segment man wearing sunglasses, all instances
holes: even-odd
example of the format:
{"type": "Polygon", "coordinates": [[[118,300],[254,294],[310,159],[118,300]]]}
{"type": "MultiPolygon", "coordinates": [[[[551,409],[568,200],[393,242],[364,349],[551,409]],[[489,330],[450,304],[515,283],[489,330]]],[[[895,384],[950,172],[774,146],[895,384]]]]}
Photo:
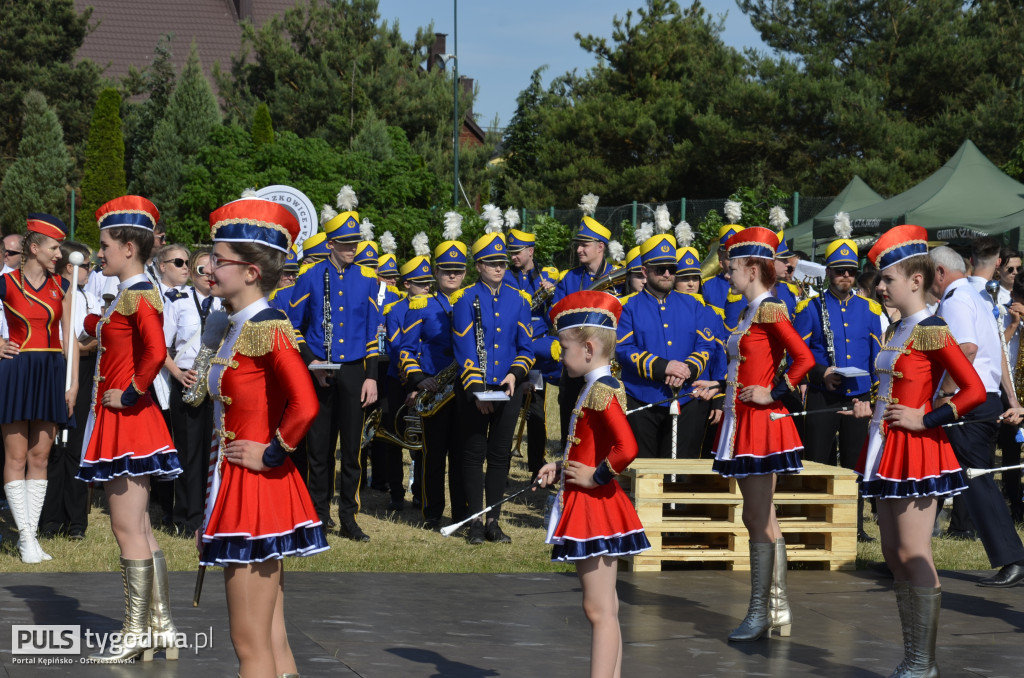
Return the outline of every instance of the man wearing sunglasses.
{"type": "Polygon", "coordinates": [[[674,291],[677,265],[675,239],[670,234],[659,234],[642,243],[640,252],[647,283],[641,291],[627,296],[622,301],[623,308],[617,329],[618,343],[616,354],[621,370],[630,410],[656,403],[661,403],[627,416],[639,448],[639,456],[651,458],[698,458],[701,448],[709,403],[685,396],[690,389],[688,385],[704,371],[715,347],[712,327],[707,315],[714,312],[694,296],[674,291]],[[672,421],[668,399],[679,394],[682,410],[677,431],[676,451],[671,450],[672,421]]]}
{"type": "Polygon", "coordinates": [[[1005,308],[1010,304],[1014,282],[1021,269],[1022,260],[1019,252],[1005,246],[1000,249],[1000,263],[996,270],[994,279],[998,280],[1000,287],[998,293],[998,303],[1005,308]]]}
{"type": "MultiPolygon", "coordinates": [[[[822,383],[812,383],[807,387],[806,410],[811,411],[847,406],[852,410],[852,399],[866,400],[876,379],[874,372],[875,358],[881,346],[881,305],[853,293],[859,262],[857,246],[851,239],[836,239],[826,249],[826,273],[828,286],[823,294],[800,302],[793,326],[808,344],[818,365],[826,366],[822,383]],[[859,376],[843,376],[836,369],[856,368],[864,372],[859,376]]],[[[803,434],[805,460],[834,465],[837,461],[844,468],[854,468],[868,434],[869,419],[859,419],[834,412],[807,415],[803,434]]],[[[858,502],[858,537],[863,540],[869,539],[862,529],[862,505],[858,502]]]]}
{"type": "Polygon", "coordinates": [[[4,254],[2,271],[0,271],[0,276],[19,268],[22,258],[23,240],[23,236],[19,234],[10,234],[3,238],[4,254]]]}

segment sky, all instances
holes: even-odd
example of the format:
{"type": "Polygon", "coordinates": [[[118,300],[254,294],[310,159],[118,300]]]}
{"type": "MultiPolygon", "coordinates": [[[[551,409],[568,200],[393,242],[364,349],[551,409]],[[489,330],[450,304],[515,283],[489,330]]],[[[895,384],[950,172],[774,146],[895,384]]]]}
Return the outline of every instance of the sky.
{"type": "MultiPolygon", "coordinates": [[[[531,74],[539,66],[548,65],[543,77],[545,86],[555,77],[575,68],[582,73],[595,64],[593,57],[580,48],[573,34],[610,37],[614,16],[624,17],[627,10],[646,5],[643,0],[463,0],[458,5],[458,66],[460,75],[475,79],[479,91],[473,110],[480,125],[488,129],[497,114],[501,128],[507,125],[515,111],[517,95],[528,86],[531,74]]],[[[417,28],[433,23],[435,32],[448,34],[448,51],[452,52],[453,0],[379,0],[379,15],[391,25],[397,20],[404,38],[413,39],[417,28]]],[[[739,50],[745,47],[767,49],[734,0],[702,0],[703,7],[714,16],[726,15],[723,41],[739,50]]],[[[689,0],[680,0],[681,7],[689,6],[689,0]]]]}

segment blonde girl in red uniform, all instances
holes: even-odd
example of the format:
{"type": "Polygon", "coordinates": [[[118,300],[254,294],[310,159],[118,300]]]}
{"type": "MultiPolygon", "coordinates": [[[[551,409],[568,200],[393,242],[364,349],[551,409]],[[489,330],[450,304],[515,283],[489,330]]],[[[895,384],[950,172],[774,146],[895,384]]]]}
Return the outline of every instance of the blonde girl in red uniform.
{"type": "Polygon", "coordinates": [[[893,585],[904,638],[905,658],[892,675],[898,678],[931,678],[940,675],[935,664],[935,645],[941,596],[938,576],[932,559],[931,540],[938,499],[965,491],[967,485],[942,425],[954,421],[986,400],[984,384],[941,318],[928,314],[924,294],[933,283],[934,267],[927,253],[927,233],[921,226],[901,225],[886,232],[871,249],[867,258],[882,272],[878,289],[887,304],[897,309],[902,319],[889,327],[875,365],[879,380],[877,401],[873,411],[869,403],[855,403],[855,416],[872,417],[868,438],[856,469],[861,478],[862,496],[876,498],[883,556],[894,577],[893,585]],[[960,388],[948,403],[932,409],[932,399],[947,371],[960,388]]]}
{"type": "Polygon", "coordinates": [[[58,425],[64,425],[73,410],[78,388],[77,362],[72,365],[71,389],[65,391],[66,362],[62,354],[61,336],[71,337],[69,284],[54,271],[60,256],[60,243],[65,237],[66,227],[58,218],[44,214],[29,214],[21,267],[0,277],[0,298],[11,338],[0,342],[0,415],[5,451],[4,490],[19,532],[18,548],[23,562],[35,564],[52,558],[40,548],[36,534],[46,492],[48,459],[58,425]]]}
{"type": "MultiPolygon", "coordinates": [[[[767,228],[753,227],[737,233],[726,242],[732,287],[748,301],[727,343],[728,367],[722,420],[718,431],[713,468],[725,477],[736,477],[743,499],[743,521],[750,539],[751,597],[745,620],[729,636],[729,641],[754,641],[777,628],[783,637],[790,634],[791,617],[786,590],[786,546],[775,514],[773,498],[777,474],[800,472],[802,443],[791,418],[771,419],[772,413],[789,413],[779,399],[798,384],[815,364],[812,354],[790,323],[784,303],[769,294],[776,281],[774,258],[779,243],[778,236],[767,228]],[[792,366],[780,377],[775,376],[788,354],[792,366]]],[[[721,383],[697,381],[694,392],[704,398],[722,387],[721,383]]]]}
{"type": "Polygon", "coordinates": [[[92,408],[86,426],[86,445],[77,479],[103,484],[110,510],[111,527],[121,552],[120,566],[126,593],[122,641],[90,656],[94,662],[122,662],[143,654],[143,660],[151,660],[155,650],[163,649],[167,659],[177,659],[177,632],[170,615],[166,560],[152,532],[148,511],[151,479],[170,481],[182,471],[159,407],[148,392],[167,355],[163,333],[161,296],[143,271],[154,243],[153,229],[160,216],[152,202],[139,196],[125,196],[104,204],[96,212],[100,233],[99,259],[106,275],[118,278],[117,295],[102,316],[87,316],[84,329],[99,339],[92,408]]]}
{"type": "Polygon", "coordinates": [[[209,392],[214,402],[214,445],[204,527],[197,539],[201,564],[224,567],[231,638],[239,661],[241,678],[269,678],[298,675],[287,637],[283,611],[283,556],[309,556],[328,549],[323,528],[304,483],[289,455],[302,440],[320,409],[311,376],[298,352],[292,327],[284,313],[269,306],[266,296],[276,288],[286,255],[299,232],[299,223],[287,209],[277,203],[256,199],[241,199],[224,206],[209,215],[214,246],[207,269],[212,292],[231,309],[230,324],[208,374],[209,392]]]}
{"type": "Polygon", "coordinates": [[[624,387],[611,373],[610,362],[616,347],[616,329],[622,308],[617,298],[604,292],[582,291],[566,296],[549,312],[562,348],[562,360],[569,377],[585,379],[570,421],[564,460],[544,465],[537,474],[541,487],[560,479],[560,489],[549,520],[547,543],[553,544],[552,561],[575,562],[583,593],[583,607],[592,627],[591,678],[618,678],[621,674],[622,648],[616,588],[617,561],[620,556],[637,554],[651,547],[632,504],[614,478],[637,457],[638,447],[623,410],[626,399],[624,387]]]}

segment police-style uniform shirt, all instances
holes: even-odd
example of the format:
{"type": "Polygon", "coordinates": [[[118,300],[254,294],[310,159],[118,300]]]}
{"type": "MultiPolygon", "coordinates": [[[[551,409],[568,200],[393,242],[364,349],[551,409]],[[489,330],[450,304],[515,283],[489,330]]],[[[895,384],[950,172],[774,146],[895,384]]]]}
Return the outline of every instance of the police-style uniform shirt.
{"type": "Polygon", "coordinates": [[[552,306],[569,294],[590,289],[594,281],[615,270],[612,264],[605,262],[596,275],[591,274],[585,266],[578,266],[566,272],[556,286],[551,302],[552,306]]]}
{"type": "MultiPolygon", "coordinates": [[[[334,363],[349,363],[362,360],[375,362],[379,355],[377,332],[383,320],[380,308],[377,303],[378,283],[375,272],[355,264],[342,268],[329,256],[298,276],[286,313],[299,334],[299,348],[306,362],[329,359],[324,350],[324,316],[325,294],[329,304],[332,335],[329,360],[334,363]],[[328,281],[325,291],[325,272],[328,281]]],[[[367,378],[376,378],[375,368],[367,371],[367,378]]]]}
{"type": "Polygon", "coordinates": [[[459,291],[453,305],[453,329],[455,358],[460,366],[460,381],[465,391],[472,392],[498,387],[508,374],[514,375],[517,385],[523,383],[534,363],[529,295],[503,282],[494,291],[481,280],[472,285],[459,291]],[[478,357],[474,302],[479,299],[480,317],[483,330],[485,361],[483,365],[478,357]]]}
{"type": "MultiPolygon", "coordinates": [[[[844,377],[836,393],[848,396],[858,396],[869,392],[876,381],[875,371],[875,359],[880,349],[882,336],[881,307],[877,302],[853,294],[845,301],[841,301],[829,288],[823,295],[810,298],[799,303],[793,322],[794,327],[811,350],[817,364],[827,366],[860,368],[868,372],[868,376],[854,377],[844,377]],[[835,358],[834,363],[830,360],[822,322],[822,308],[823,298],[832,334],[835,358]]],[[[822,386],[811,384],[812,389],[827,390],[822,386]]]]}
{"type": "Polygon", "coordinates": [[[965,277],[950,283],[935,313],[945,321],[958,344],[971,343],[977,345],[977,353],[973,365],[988,393],[999,393],[1001,377],[1002,352],[998,336],[999,330],[992,312],[991,302],[987,299],[987,293],[979,293],[965,277]]]}
{"type": "Polygon", "coordinates": [[[201,345],[202,330],[209,313],[221,308],[221,299],[202,295],[192,287],[185,291],[176,291],[172,299],[169,291],[165,296],[163,315],[164,319],[164,335],[169,354],[173,356],[174,364],[181,369],[188,370],[192,368],[201,345]]]}
{"type": "Polygon", "coordinates": [[[398,380],[404,384],[406,380],[400,370],[400,358],[401,336],[408,311],[410,302],[408,298],[401,298],[385,306],[383,311],[385,324],[385,348],[389,361],[387,373],[388,377],[398,380]]]}
{"type": "Polygon", "coordinates": [[[693,295],[672,291],[661,301],[645,288],[624,298],[622,312],[618,326],[617,358],[622,368],[622,377],[627,395],[641,402],[650,403],[661,401],[672,396],[673,390],[664,383],[669,360],[677,360],[687,364],[694,379],[705,371],[714,346],[713,328],[701,322],[708,319],[704,305],[693,295]]]}
{"type": "MultiPolygon", "coordinates": [[[[452,301],[443,293],[439,291],[432,294],[412,297],[409,302],[409,309],[405,316],[405,322],[400,338],[399,357],[400,367],[407,382],[414,387],[427,377],[434,376],[451,364],[454,359],[454,350],[452,326],[452,301]]],[[[451,296],[456,297],[462,290],[458,290],[451,296]]]]}

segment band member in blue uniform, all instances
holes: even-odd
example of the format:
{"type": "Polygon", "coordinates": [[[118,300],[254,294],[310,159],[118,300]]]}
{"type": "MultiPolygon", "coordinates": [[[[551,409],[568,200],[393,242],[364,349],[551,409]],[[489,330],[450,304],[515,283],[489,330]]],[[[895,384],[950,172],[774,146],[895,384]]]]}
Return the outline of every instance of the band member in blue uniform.
{"type": "MultiPolygon", "coordinates": [[[[675,292],[676,255],[675,240],[670,234],[660,234],[648,239],[641,247],[646,284],[642,291],[625,297],[619,322],[617,354],[630,409],[665,401],[680,394],[680,390],[704,372],[714,346],[713,332],[701,322],[707,317],[704,305],[694,296],[675,292]]],[[[632,413],[627,418],[637,440],[640,457],[698,458],[704,431],[702,426],[686,425],[677,428],[677,448],[674,455],[670,447],[672,423],[669,402],[632,413]]],[[[683,422],[705,421],[708,404],[684,397],[681,416],[683,422]]]]}
{"type": "MultiPolygon", "coordinates": [[[[463,475],[469,515],[481,511],[485,484],[487,505],[494,504],[502,498],[506,486],[511,457],[511,444],[522,401],[522,391],[516,387],[525,380],[534,363],[529,295],[503,282],[507,261],[505,237],[499,231],[485,234],[474,243],[472,251],[479,276],[478,282],[462,291],[453,306],[453,325],[455,358],[460,370],[460,387],[456,396],[463,435],[463,475]],[[497,402],[487,397],[503,394],[509,399],[497,402]],[[483,469],[485,458],[487,463],[486,480],[483,469]]],[[[486,539],[493,542],[511,542],[498,523],[500,506],[488,514],[486,527],[479,519],[469,524],[468,537],[469,544],[480,544],[486,539]]]]}
{"type": "Polygon", "coordinates": [[[338,508],[341,535],[356,541],[370,540],[354,520],[360,506],[358,492],[360,477],[359,451],[364,408],[371,407],[377,400],[377,363],[379,355],[378,330],[382,323],[381,309],[377,301],[378,283],[375,271],[353,264],[360,235],[356,197],[351,188],[345,185],[338,194],[338,207],[343,211],[327,220],[324,227],[331,255],[298,276],[287,314],[301,336],[299,347],[305,361],[310,367],[327,364],[339,366],[331,369],[313,368],[313,374],[320,405],[319,413],[306,438],[307,458],[307,485],[320,520],[330,526],[330,499],[333,494],[334,452],[340,434],[341,482],[338,508]]]}
{"type": "MultiPolygon", "coordinates": [[[[429,412],[423,413],[423,448],[420,460],[416,465],[418,477],[417,483],[426,529],[439,529],[445,506],[445,470],[447,465],[449,497],[453,522],[460,522],[467,514],[467,504],[463,476],[463,454],[455,394],[458,377],[461,370],[455,362],[454,337],[452,330],[452,305],[466,275],[466,245],[457,239],[461,234],[461,215],[451,212],[446,215],[445,241],[434,249],[434,272],[438,288],[436,292],[416,296],[410,302],[410,308],[402,334],[401,365],[414,399],[425,391],[434,394],[430,399],[433,404],[429,412]],[[450,389],[453,395],[446,399],[443,393],[450,389]]],[[[413,274],[419,284],[430,280],[421,277],[422,271],[413,274]]],[[[430,267],[423,256],[420,267],[430,267]]]]}
{"type": "Polygon", "coordinates": [[[727,274],[728,270],[728,256],[725,246],[726,241],[735,234],[743,230],[742,226],[734,223],[721,226],[719,230],[719,244],[717,254],[721,269],[716,275],[702,279],[702,294],[706,303],[724,314],[730,294],[736,297],[737,303],[742,295],[735,294],[731,289],[727,274]]]}
{"type": "Polygon", "coordinates": [[[634,293],[642,291],[646,283],[640,251],[640,245],[630,249],[626,257],[626,262],[625,266],[627,271],[625,290],[627,296],[634,293]]]}
{"type": "Polygon", "coordinates": [[[295,281],[299,272],[299,261],[296,248],[293,246],[286,255],[285,261],[277,288],[269,295],[269,302],[272,307],[287,312],[287,307],[291,300],[291,295],[294,290],[295,281]]]}

